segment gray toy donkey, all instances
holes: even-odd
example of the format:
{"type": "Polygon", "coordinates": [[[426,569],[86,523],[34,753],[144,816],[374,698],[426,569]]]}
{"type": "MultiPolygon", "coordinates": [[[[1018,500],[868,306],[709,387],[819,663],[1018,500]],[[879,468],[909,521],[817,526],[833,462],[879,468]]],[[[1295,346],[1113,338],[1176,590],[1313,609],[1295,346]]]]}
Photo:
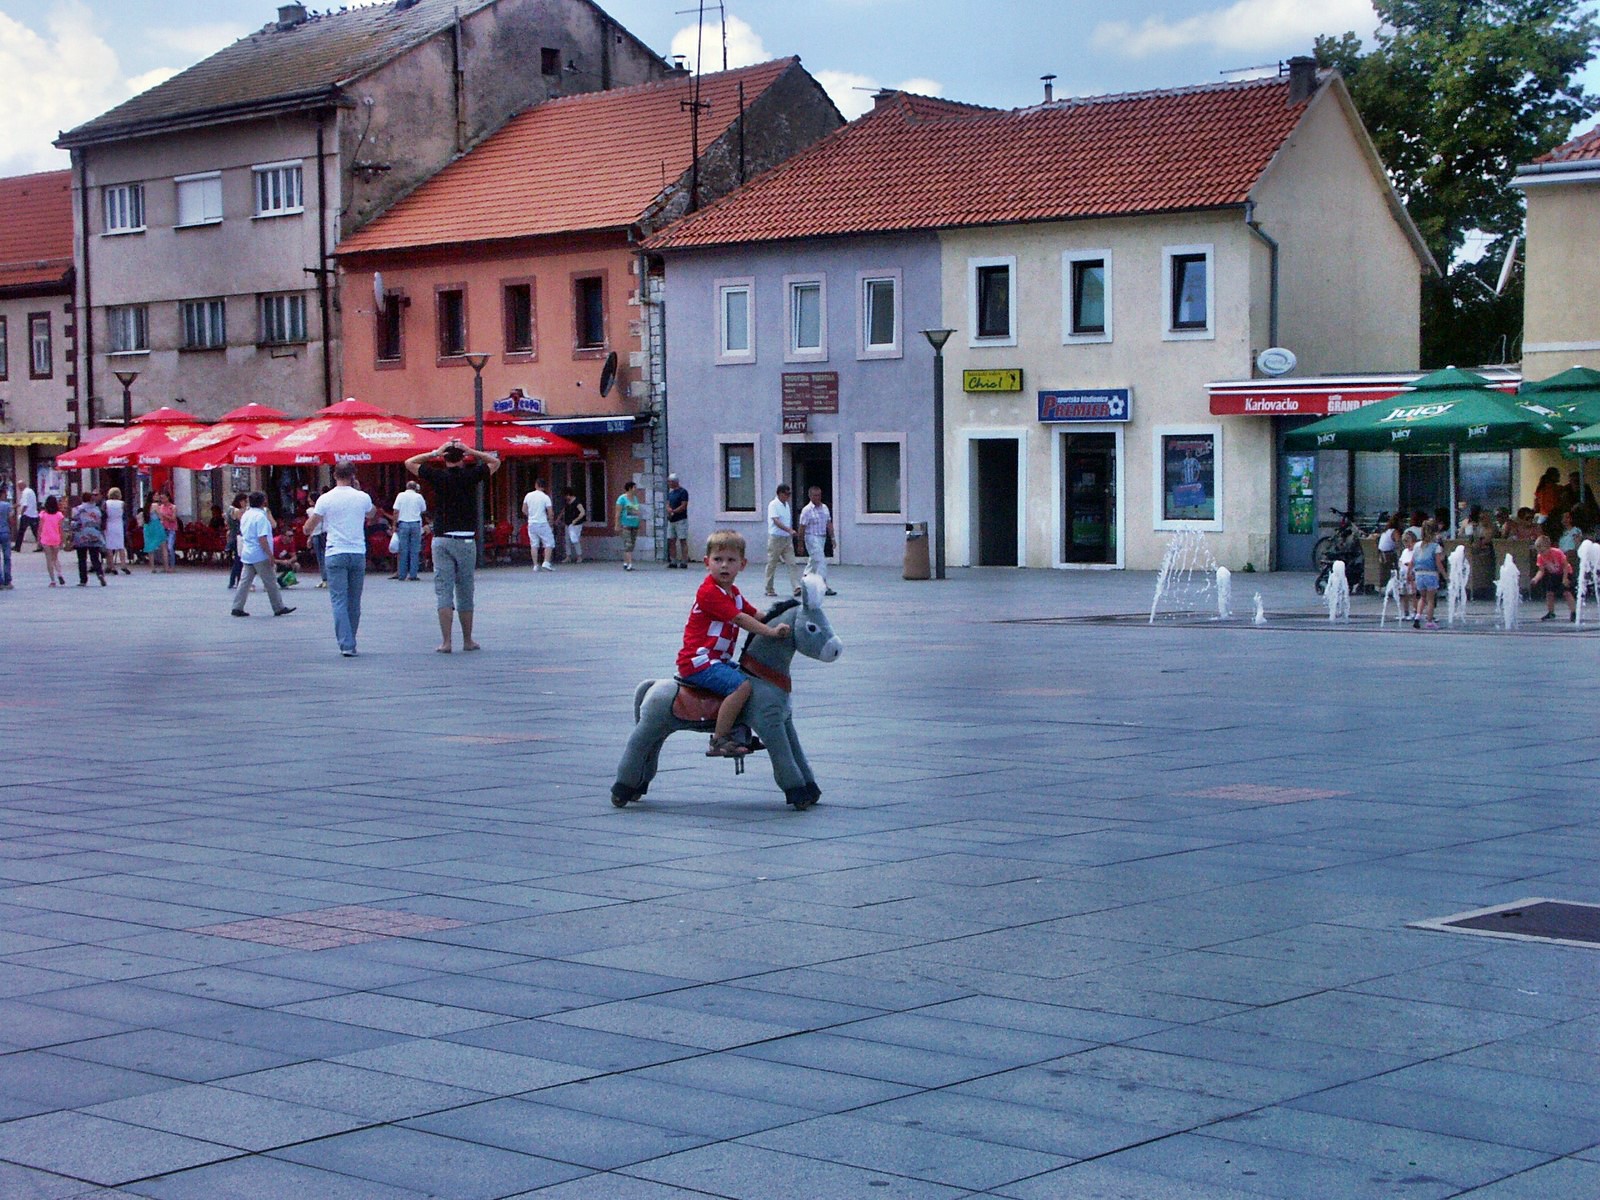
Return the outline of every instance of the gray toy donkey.
{"type": "MultiPolygon", "coordinates": [[[[752,677],[752,693],[740,717],[760,739],[771,758],[774,776],[788,803],[798,810],[812,806],[821,794],[795,732],[791,713],[789,668],[795,651],[822,662],[834,662],[843,649],[821,607],[826,583],[809,573],[802,582],[802,600],[788,600],[773,607],[763,618],[768,625],[791,624],[793,637],[780,639],[748,635],[739,667],[752,677]]],[[[644,795],[657,771],[660,751],[667,737],[681,730],[709,732],[716,706],[709,704],[704,712],[686,716],[678,694],[705,695],[683,687],[676,679],[642,681],[635,693],[636,726],[626,745],[611,793],[612,803],[620,808],[644,795]]]]}

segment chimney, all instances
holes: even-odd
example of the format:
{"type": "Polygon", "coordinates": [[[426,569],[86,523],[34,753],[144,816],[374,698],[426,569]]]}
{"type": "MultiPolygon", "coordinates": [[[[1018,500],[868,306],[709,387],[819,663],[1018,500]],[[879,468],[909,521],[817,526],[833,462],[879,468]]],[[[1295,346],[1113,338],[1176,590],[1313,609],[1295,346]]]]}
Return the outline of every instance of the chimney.
{"type": "Polygon", "coordinates": [[[1058,77],[1054,74],[1047,74],[1041,77],[1044,86],[1044,103],[1048,104],[1053,102],[1053,82],[1058,77]]]}
{"type": "Polygon", "coordinates": [[[873,106],[874,110],[881,107],[895,96],[897,93],[895,89],[887,88],[880,88],[872,94],[873,106]]]}
{"type": "Polygon", "coordinates": [[[1317,89],[1317,66],[1314,58],[1307,56],[1295,56],[1288,59],[1289,96],[1287,101],[1291,105],[1297,105],[1310,99],[1317,89]]]}
{"type": "Polygon", "coordinates": [[[307,10],[303,4],[295,3],[279,5],[277,23],[279,30],[287,30],[307,21],[307,10]]]}

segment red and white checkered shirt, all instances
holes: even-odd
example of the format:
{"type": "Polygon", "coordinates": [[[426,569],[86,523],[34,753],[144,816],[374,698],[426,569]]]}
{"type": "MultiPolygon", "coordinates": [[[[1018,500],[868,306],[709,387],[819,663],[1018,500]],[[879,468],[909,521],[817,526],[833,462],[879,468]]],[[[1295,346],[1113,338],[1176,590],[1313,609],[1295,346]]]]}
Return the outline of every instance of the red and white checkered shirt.
{"type": "Polygon", "coordinates": [[[690,676],[718,661],[731,662],[739,630],[734,618],[741,612],[759,618],[761,612],[743,598],[736,587],[725,593],[708,574],[699,588],[685,629],[683,645],[677,658],[677,674],[682,677],[690,676]]]}

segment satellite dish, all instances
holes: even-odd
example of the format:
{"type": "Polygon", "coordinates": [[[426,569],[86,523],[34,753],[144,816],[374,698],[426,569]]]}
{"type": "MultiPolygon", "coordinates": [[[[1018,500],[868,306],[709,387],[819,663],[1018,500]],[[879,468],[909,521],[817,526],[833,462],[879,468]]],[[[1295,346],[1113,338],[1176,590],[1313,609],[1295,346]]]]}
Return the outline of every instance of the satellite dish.
{"type": "Polygon", "coordinates": [[[599,384],[599,392],[602,397],[606,397],[615,385],[618,368],[618,354],[614,351],[607,355],[601,372],[599,384]]]}
{"type": "Polygon", "coordinates": [[[375,271],[373,275],[373,296],[377,311],[381,314],[385,308],[386,295],[384,281],[381,272],[375,271]]]}
{"type": "Polygon", "coordinates": [[[1517,260],[1520,235],[1515,235],[1512,239],[1494,290],[1496,296],[1503,295],[1511,279],[1517,260]]]}
{"type": "Polygon", "coordinates": [[[1297,359],[1292,351],[1281,347],[1271,347],[1261,351],[1256,360],[1257,367],[1263,374],[1274,377],[1286,374],[1293,370],[1297,364],[1297,359]]]}

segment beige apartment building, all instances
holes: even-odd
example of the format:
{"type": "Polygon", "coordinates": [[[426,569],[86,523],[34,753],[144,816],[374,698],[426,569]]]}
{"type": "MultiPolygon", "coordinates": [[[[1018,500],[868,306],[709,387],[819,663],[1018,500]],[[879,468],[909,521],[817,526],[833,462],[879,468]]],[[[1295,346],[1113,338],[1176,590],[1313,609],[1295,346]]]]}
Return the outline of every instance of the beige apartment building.
{"type": "Polygon", "coordinates": [[[331,253],[338,242],[522,110],[552,97],[665,78],[673,69],[588,0],[398,0],[385,4],[314,15],[301,4],[284,4],[266,26],[173,78],[57,139],[73,156],[78,304],[85,317],[77,354],[82,393],[103,417],[121,417],[121,388],[114,373],[134,371],[134,414],[171,404],[206,419],[251,400],[303,415],[340,398],[341,298],[331,253]]]}

